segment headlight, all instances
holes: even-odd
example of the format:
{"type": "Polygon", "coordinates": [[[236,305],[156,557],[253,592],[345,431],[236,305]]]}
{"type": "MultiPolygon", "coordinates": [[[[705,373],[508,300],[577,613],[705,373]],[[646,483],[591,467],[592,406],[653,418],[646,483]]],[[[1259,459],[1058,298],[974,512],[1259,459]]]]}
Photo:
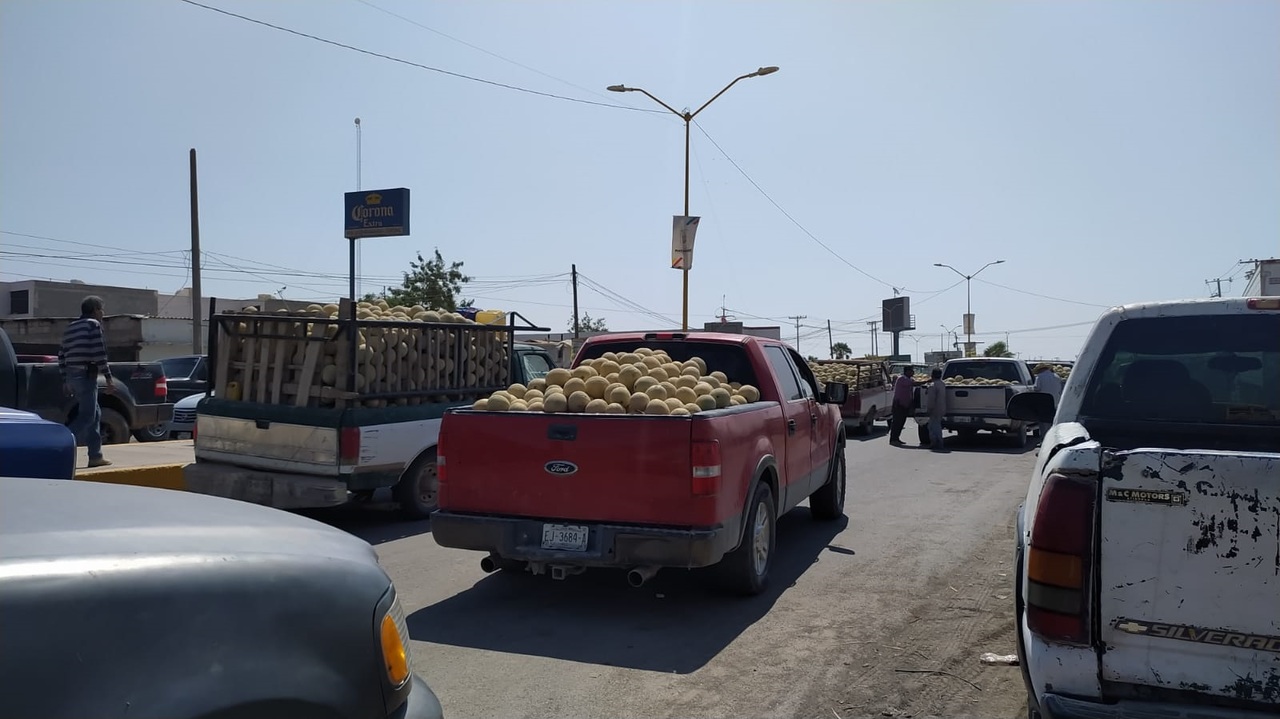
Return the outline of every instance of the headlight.
{"type": "Polygon", "coordinates": [[[396,594],[389,609],[380,621],[380,642],[385,670],[392,687],[399,689],[406,683],[410,675],[410,643],[402,607],[396,594]]]}

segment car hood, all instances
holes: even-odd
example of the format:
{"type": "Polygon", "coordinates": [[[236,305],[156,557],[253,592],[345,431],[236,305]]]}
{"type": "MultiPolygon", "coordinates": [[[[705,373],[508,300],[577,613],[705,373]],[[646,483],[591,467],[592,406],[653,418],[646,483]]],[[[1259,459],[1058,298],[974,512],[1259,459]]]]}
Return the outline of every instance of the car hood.
{"type": "Polygon", "coordinates": [[[0,477],[0,565],[42,559],[68,559],[102,557],[191,556],[215,557],[225,561],[274,555],[293,555],[377,565],[376,554],[367,542],[321,523],[289,513],[241,501],[176,491],[73,480],[53,480],[0,477]]]}
{"type": "Polygon", "coordinates": [[[189,396],[181,400],[175,404],[175,410],[181,409],[184,410],[194,410],[200,401],[206,397],[206,393],[201,393],[189,396]]]}

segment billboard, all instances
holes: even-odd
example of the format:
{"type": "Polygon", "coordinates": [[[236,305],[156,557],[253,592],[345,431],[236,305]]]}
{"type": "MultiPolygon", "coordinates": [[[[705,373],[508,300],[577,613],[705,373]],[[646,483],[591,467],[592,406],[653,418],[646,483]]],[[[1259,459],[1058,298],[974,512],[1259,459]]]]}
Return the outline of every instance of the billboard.
{"type": "Polygon", "coordinates": [[[882,300],[882,317],[881,326],[883,331],[891,333],[915,329],[910,312],[910,304],[909,297],[902,296],[882,300]]]}

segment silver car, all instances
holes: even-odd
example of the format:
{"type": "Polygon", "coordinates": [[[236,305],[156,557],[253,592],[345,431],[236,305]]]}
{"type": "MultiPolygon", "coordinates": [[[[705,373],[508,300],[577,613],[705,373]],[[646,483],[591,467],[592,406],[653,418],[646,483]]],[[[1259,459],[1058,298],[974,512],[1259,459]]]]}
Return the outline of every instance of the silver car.
{"type": "Polygon", "coordinates": [[[174,405],[173,415],[168,427],[168,439],[182,439],[190,437],[195,428],[197,409],[198,403],[206,397],[208,393],[199,393],[183,399],[174,405]]]}

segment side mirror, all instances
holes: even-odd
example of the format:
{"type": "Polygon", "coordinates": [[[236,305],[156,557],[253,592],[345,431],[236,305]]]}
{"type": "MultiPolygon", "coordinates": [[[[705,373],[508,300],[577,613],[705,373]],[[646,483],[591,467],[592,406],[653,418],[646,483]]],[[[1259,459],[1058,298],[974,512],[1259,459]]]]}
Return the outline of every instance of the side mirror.
{"type": "Polygon", "coordinates": [[[830,404],[843,405],[846,401],[848,397],[848,384],[839,382],[830,382],[825,385],[825,389],[823,395],[823,403],[830,404]]]}
{"type": "Polygon", "coordinates": [[[1023,421],[1046,422],[1052,422],[1056,409],[1053,396],[1045,392],[1024,392],[1013,396],[1007,404],[1006,411],[1011,419],[1023,421]]]}

